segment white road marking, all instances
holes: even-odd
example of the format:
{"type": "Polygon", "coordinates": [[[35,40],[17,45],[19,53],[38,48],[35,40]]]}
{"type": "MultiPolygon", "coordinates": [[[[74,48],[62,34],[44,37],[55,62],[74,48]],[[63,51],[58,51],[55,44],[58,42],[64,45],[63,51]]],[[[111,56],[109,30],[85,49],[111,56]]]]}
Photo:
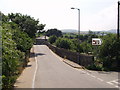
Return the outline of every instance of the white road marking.
{"type": "Polygon", "coordinates": [[[112,82],[118,84],[118,82],[116,81],[114,81],[112,82]]]}
{"type": "Polygon", "coordinates": [[[98,80],[103,81],[103,79],[99,78],[97,78],[98,80]]]}
{"type": "Polygon", "coordinates": [[[117,80],[113,80],[108,82],[107,83],[112,85],[116,87],[117,88],[119,88],[118,83],[119,85],[118,79],[115,79],[117,80]],[[116,84],[118,85],[115,85],[116,84]]]}
{"type": "MultiPolygon", "coordinates": [[[[38,66],[37,64],[37,60],[36,56],[37,56],[35,52],[35,56],[36,66],[33,78],[33,81],[32,86],[33,90],[34,90],[35,86],[34,88],[35,84],[35,79],[38,66]]],[[[34,53],[35,51],[35,45],[34,47],[34,53]]]]}
{"type": "MultiPolygon", "coordinates": [[[[74,69],[86,74],[89,76],[90,76],[97,79],[101,81],[105,81],[103,79],[99,78],[97,78],[97,77],[93,75],[88,73],[88,72],[78,69],[74,68],[74,69]]],[[[62,61],[65,60],[63,59],[59,56],[56,54],[50,49],[50,51],[51,53],[62,61]]],[[[113,83],[109,82],[107,82],[108,84],[113,85],[117,88],[120,86],[115,86],[113,83]]]]}
{"type": "Polygon", "coordinates": [[[91,74],[90,76],[94,78],[97,78],[95,76],[91,74]]]}
{"type": "Polygon", "coordinates": [[[88,72],[87,75],[90,75],[88,72]]]}
{"type": "Polygon", "coordinates": [[[114,86],[117,88],[119,88],[119,86],[114,86]]]}
{"type": "Polygon", "coordinates": [[[109,82],[106,83],[113,85],[113,83],[109,82]]]}

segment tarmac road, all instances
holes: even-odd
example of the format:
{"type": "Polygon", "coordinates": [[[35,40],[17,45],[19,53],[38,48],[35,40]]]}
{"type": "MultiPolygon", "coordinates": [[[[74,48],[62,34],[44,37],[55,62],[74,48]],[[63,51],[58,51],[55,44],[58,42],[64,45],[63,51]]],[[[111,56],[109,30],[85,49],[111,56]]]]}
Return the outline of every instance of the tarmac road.
{"type": "Polygon", "coordinates": [[[76,69],[64,63],[60,57],[55,54],[45,45],[36,45],[34,46],[34,50],[36,57],[36,63],[37,63],[35,72],[33,82],[33,88],[117,88],[118,86],[117,79],[118,81],[118,73],[116,72],[102,72],[92,71],[81,69],[76,69]],[[116,84],[114,83],[112,82],[116,82],[116,84]]]}

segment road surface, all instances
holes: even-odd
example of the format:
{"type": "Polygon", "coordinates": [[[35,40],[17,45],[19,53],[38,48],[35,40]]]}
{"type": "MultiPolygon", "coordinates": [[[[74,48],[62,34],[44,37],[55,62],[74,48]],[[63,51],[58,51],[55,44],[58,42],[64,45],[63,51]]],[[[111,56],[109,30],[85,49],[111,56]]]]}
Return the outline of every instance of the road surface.
{"type": "Polygon", "coordinates": [[[36,57],[36,63],[37,63],[33,81],[33,88],[117,88],[118,86],[117,79],[118,81],[118,73],[116,72],[102,72],[92,71],[80,69],[76,69],[72,67],[71,67],[63,62],[61,58],[55,54],[45,45],[36,45],[34,46],[34,50],[36,57]]]}

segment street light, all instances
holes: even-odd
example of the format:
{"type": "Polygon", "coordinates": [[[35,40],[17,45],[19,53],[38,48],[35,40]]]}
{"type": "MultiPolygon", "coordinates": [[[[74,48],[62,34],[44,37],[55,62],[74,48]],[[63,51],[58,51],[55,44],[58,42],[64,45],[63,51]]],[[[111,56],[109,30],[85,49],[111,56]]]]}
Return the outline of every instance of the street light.
{"type": "Polygon", "coordinates": [[[81,9],[72,7],[71,9],[77,9],[78,11],[78,39],[79,41],[80,29],[80,10],[81,9]]]}
{"type": "MultiPolygon", "coordinates": [[[[71,7],[71,9],[77,9],[78,11],[78,42],[80,42],[80,39],[79,41],[80,38],[79,39],[80,36],[80,9],[78,8],[71,7]]],[[[78,64],[82,64],[80,62],[80,57],[78,53],[78,64]]]]}

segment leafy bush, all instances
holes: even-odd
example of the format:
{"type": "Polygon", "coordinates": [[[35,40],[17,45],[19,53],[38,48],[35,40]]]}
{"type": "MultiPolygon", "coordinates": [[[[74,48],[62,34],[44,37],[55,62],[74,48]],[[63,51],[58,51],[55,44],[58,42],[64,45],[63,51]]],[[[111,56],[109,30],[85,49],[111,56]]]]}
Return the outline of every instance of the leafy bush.
{"type": "Polygon", "coordinates": [[[72,42],[68,39],[64,38],[58,38],[55,43],[55,44],[57,47],[66,49],[70,49],[71,47],[72,42]]]}
{"type": "MultiPolygon", "coordinates": [[[[22,15],[18,13],[14,14],[12,13],[8,15],[8,16],[1,13],[0,13],[3,17],[2,18],[3,23],[2,21],[2,84],[3,88],[11,88],[13,85],[15,81],[18,76],[18,75],[26,64],[27,64],[27,58],[29,55],[28,51],[29,52],[33,44],[33,40],[35,39],[35,34],[38,29],[39,33],[44,27],[46,25],[40,24],[39,26],[39,21],[34,19],[29,16],[25,15],[22,15]],[[12,22],[9,22],[10,21],[12,22]]],[[[1,65],[1,61],[0,63],[1,65]]]]}
{"type": "Polygon", "coordinates": [[[3,24],[2,35],[2,68],[3,78],[4,76],[2,83],[3,83],[2,87],[3,85],[3,88],[8,88],[12,86],[15,81],[15,77],[18,73],[18,68],[21,64],[21,62],[24,58],[24,53],[18,50],[17,49],[16,44],[14,40],[12,40],[12,30],[9,25],[10,24],[3,24]]]}
{"type": "Polygon", "coordinates": [[[117,64],[120,59],[120,40],[117,40],[115,36],[115,35],[110,34],[106,36],[102,39],[104,40],[102,46],[100,48],[99,57],[101,60],[102,63],[103,61],[103,67],[109,68],[113,68],[117,67],[117,64]]]}
{"type": "Polygon", "coordinates": [[[83,48],[80,44],[78,40],[74,39],[73,41],[72,39],[72,43],[73,43],[71,47],[73,51],[81,53],[83,52],[83,48]]]}
{"type": "Polygon", "coordinates": [[[52,44],[55,43],[55,42],[57,38],[54,34],[53,36],[50,36],[48,41],[52,44]]]}
{"type": "Polygon", "coordinates": [[[97,62],[96,60],[94,64],[93,62],[93,64],[86,67],[87,69],[100,71],[102,70],[103,72],[104,69],[102,64],[97,62]]]}
{"type": "Polygon", "coordinates": [[[82,49],[83,47],[83,52],[85,53],[92,52],[92,45],[86,42],[82,42],[81,45],[82,49]]]}
{"type": "Polygon", "coordinates": [[[96,64],[97,61],[95,61],[93,65],[89,66],[88,69],[99,70],[103,70],[107,71],[112,70],[119,70],[120,68],[119,69],[120,59],[120,40],[117,39],[115,34],[109,34],[102,37],[103,42],[101,46],[94,46],[93,49],[94,55],[96,58],[96,60],[99,60],[99,63],[96,64]]]}

